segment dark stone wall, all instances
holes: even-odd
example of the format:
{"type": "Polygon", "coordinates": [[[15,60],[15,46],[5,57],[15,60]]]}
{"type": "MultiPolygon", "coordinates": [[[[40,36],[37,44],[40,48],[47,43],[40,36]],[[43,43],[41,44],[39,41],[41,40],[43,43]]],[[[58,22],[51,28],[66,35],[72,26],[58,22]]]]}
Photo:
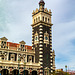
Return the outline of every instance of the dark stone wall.
{"type": "MultiPolygon", "coordinates": [[[[35,51],[35,62],[38,63],[39,61],[39,44],[36,45],[38,46],[34,45],[35,51]]],[[[39,36],[39,26],[38,26],[33,28],[34,30],[34,36],[36,32],[37,32],[39,36]]],[[[33,36],[33,38],[34,38],[34,37],[33,36]]]]}
{"type": "MultiPolygon", "coordinates": [[[[43,25],[42,29],[43,28],[43,40],[42,39],[43,43],[43,47],[40,48],[43,48],[43,55],[42,53],[43,57],[43,65],[42,65],[45,69],[45,67],[49,67],[50,69],[50,43],[53,43],[51,42],[50,41],[50,27],[43,25]],[[43,42],[44,38],[44,33],[46,33],[46,30],[49,35],[49,45],[48,43],[46,47],[46,44],[44,42],[44,40],[43,42]]],[[[35,50],[35,62],[38,63],[39,61],[39,45],[41,44],[37,44],[37,48],[35,44],[34,46],[35,50]]],[[[34,30],[34,35],[36,32],[37,31],[39,37],[39,26],[38,26],[33,28],[34,30]]],[[[51,46],[52,46],[52,45],[51,44],[51,46]]]]}

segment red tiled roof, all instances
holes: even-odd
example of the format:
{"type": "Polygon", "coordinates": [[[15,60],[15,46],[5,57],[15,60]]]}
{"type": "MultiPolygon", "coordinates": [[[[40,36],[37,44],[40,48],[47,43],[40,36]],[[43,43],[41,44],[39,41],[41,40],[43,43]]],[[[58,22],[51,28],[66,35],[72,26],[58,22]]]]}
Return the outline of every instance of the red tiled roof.
{"type": "Polygon", "coordinates": [[[9,44],[9,46],[16,47],[18,47],[16,46],[20,44],[9,42],[8,41],[7,44],[8,46],[8,42],[9,44]]]}
{"type": "Polygon", "coordinates": [[[32,46],[25,45],[25,49],[27,46],[27,49],[32,50],[32,46]]]}
{"type": "MultiPolygon", "coordinates": [[[[7,42],[7,47],[9,43],[10,48],[11,47],[16,47],[20,45],[17,43],[7,42]]],[[[25,49],[27,46],[27,49],[32,50],[32,46],[25,45],[25,49]]]]}

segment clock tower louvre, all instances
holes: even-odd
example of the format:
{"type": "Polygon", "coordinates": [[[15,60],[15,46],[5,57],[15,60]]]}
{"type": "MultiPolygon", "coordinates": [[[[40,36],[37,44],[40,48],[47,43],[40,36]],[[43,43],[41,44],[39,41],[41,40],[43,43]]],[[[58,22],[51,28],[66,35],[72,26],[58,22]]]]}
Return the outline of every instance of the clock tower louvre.
{"type": "Polygon", "coordinates": [[[49,73],[52,74],[53,72],[53,63],[52,48],[52,26],[53,24],[51,22],[51,18],[52,14],[51,16],[51,10],[48,11],[47,8],[44,8],[45,2],[42,0],[40,0],[39,5],[39,9],[35,9],[37,10],[33,11],[32,15],[33,19],[33,24],[31,25],[32,27],[32,49],[35,50],[35,61],[36,63],[40,63],[40,67],[41,65],[40,70],[40,75],[45,75],[45,71],[48,69],[49,70],[48,73],[49,71],[48,75],[49,73]]]}

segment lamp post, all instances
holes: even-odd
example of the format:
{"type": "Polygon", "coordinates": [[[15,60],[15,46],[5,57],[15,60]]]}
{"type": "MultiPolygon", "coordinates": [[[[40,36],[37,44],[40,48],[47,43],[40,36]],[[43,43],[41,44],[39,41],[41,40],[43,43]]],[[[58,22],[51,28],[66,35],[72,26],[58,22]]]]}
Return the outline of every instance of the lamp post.
{"type": "Polygon", "coordinates": [[[18,75],[19,75],[19,68],[20,58],[18,58],[18,75]]]}
{"type": "Polygon", "coordinates": [[[25,63],[26,65],[25,59],[26,55],[24,55],[24,75],[25,75],[25,63]]]}
{"type": "Polygon", "coordinates": [[[67,75],[67,65],[65,65],[66,73],[66,75],[67,75]]]}

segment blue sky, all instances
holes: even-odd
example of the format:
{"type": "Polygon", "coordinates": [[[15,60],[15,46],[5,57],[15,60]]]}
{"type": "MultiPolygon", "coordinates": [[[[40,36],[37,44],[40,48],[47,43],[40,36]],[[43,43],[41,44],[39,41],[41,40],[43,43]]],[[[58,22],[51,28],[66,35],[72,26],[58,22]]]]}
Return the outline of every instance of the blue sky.
{"type": "MultiPolygon", "coordinates": [[[[52,40],[53,42],[53,49],[55,50],[56,58],[56,68],[61,68],[65,69],[65,65],[68,65],[68,68],[72,70],[75,70],[75,58],[74,60],[75,56],[75,0],[44,0],[46,4],[45,5],[46,8],[51,9],[52,13],[52,20],[53,26],[52,30],[53,34],[52,32],[53,38],[52,36],[53,40],[52,40]]],[[[39,0],[0,0],[0,38],[4,36],[8,38],[10,40],[7,40],[13,42],[17,42],[17,43],[21,41],[22,40],[24,40],[25,41],[27,45],[31,45],[32,35],[32,30],[31,26],[32,22],[32,11],[39,7],[38,2],[39,4],[39,0]]]]}

